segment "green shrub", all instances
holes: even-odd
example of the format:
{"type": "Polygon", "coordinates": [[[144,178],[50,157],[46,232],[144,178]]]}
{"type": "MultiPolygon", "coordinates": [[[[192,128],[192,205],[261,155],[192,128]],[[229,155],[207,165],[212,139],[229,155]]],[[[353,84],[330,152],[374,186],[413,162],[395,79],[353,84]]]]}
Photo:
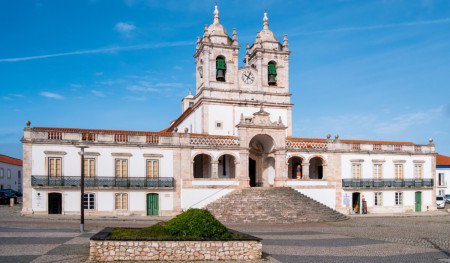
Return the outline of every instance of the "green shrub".
{"type": "Polygon", "coordinates": [[[216,238],[228,238],[233,236],[222,223],[215,218],[210,212],[204,209],[188,209],[188,210],[176,216],[176,217],[165,223],[165,229],[169,232],[174,236],[181,237],[190,237],[197,238],[195,237],[216,238]]]}
{"type": "Polygon", "coordinates": [[[111,237],[127,237],[131,238],[138,237],[171,237],[171,234],[165,229],[164,224],[165,223],[158,223],[149,227],[140,229],[120,228],[116,228],[111,231],[109,235],[111,237]]]}

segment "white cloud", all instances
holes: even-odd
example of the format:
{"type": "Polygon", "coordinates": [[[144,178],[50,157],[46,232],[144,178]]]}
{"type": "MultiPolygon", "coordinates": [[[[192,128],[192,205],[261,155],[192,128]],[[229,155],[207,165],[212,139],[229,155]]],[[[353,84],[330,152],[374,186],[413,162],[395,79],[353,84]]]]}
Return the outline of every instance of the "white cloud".
{"type": "Polygon", "coordinates": [[[146,97],[141,97],[141,96],[139,97],[131,96],[127,96],[124,98],[130,101],[146,101],[146,97]]]}
{"type": "Polygon", "coordinates": [[[105,96],[103,92],[95,90],[91,90],[91,94],[92,93],[97,96],[100,97],[104,97],[105,96]]]}
{"type": "Polygon", "coordinates": [[[98,76],[104,75],[104,73],[102,72],[96,72],[95,75],[98,76]]]}
{"type": "Polygon", "coordinates": [[[80,84],[70,84],[71,87],[76,88],[81,88],[84,86],[80,84]]]}
{"type": "Polygon", "coordinates": [[[126,37],[130,37],[133,30],[134,31],[136,28],[136,26],[132,24],[123,22],[120,22],[115,25],[114,30],[115,30],[121,34],[122,36],[126,37]]]}
{"type": "Polygon", "coordinates": [[[8,100],[12,101],[13,99],[9,97],[5,96],[3,96],[2,99],[4,100],[8,100]]]}
{"type": "Polygon", "coordinates": [[[11,96],[19,98],[25,98],[25,96],[21,94],[8,94],[11,96]]]}
{"type": "Polygon", "coordinates": [[[64,97],[58,94],[44,91],[39,93],[41,94],[39,95],[46,97],[56,99],[64,99],[64,97]]]}
{"type": "Polygon", "coordinates": [[[177,70],[182,70],[183,68],[179,66],[174,66],[174,69],[177,70]]]}

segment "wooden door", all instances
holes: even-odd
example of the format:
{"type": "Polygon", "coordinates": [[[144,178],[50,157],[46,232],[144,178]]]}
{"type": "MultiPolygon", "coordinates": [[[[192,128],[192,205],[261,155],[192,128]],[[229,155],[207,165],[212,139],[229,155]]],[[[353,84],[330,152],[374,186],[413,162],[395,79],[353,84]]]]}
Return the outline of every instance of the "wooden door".
{"type": "Polygon", "coordinates": [[[150,216],[155,216],[159,215],[159,199],[158,194],[147,194],[147,215],[150,216]]]}

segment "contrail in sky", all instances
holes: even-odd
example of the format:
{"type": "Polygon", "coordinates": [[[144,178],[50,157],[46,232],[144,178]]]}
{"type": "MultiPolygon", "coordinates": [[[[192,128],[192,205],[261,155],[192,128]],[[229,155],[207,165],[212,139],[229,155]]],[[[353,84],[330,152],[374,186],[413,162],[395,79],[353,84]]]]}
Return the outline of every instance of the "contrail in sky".
{"type": "MultiPolygon", "coordinates": [[[[128,46],[123,46],[104,48],[87,50],[68,52],[34,56],[11,58],[0,58],[0,62],[14,62],[32,60],[49,58],[54,57],[69,56],[86,54],[105,53],[109,53],[118,51],[133,50],[146,49],[150,49],[164,47],[182,46],[195,44],[195,42],[189,41],[180,41],[176,42],[170,42],[155,44],[148,44],[128,46]]],[[[372,30],[377,29],[397,27],[413,26],[422,25],[435,24],[448,23],[450,22],[450,18],[446,18],[444,19],[433,20],[429,20],[414,22],[410,22],[391,24],[386,24],[370,26],[360,27],[351,27],[339,28],[327,30],[321,30],[317,31],[305,32],[291,33],[290,36],[303,35],[310,35],[328,33],[333,33],[355,31],[372,30]]]]}
{"type": "Polygon", "coordinates": [[[450,22],[450,18],[444,18],[446,19],[430,20],[414,22],[410,22],[391,24],[386,24],[370,26],[360,27],[351,27],[339,28],[327,30],[322,30],[307,32],[301,32],[289,34],[292,36],[299,35],[309,35],[327,33],[343,32],[352,31],[357,31],[370,30],[386,28],[398,27],[413,26],[420,25],[435,24],[448,23],[450,22]]]}
{"type": "Polygon", "coordinates": [[[54,57],[69,56],[86,54],[105,53],[109,53],[119,51],[129,50],[150,49],[164,47],[170,47],[179,46],[192,45],[196,42],[188,41],[179,41],[177,42],[172,42],[153,44],[148,44],[128,46],[121,46],[105,48],[86,50],[69,52],[50,54],[44,55],[23,57],[13,58],[0,58],[0,62],[12,62],[32,60],[38,59],[42,59],[54,57]]]}

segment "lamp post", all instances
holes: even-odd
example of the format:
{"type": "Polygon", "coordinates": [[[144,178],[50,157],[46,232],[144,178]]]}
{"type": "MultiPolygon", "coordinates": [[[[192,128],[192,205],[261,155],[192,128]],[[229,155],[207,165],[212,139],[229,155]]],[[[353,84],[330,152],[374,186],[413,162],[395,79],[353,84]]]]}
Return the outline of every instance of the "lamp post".
{"type": "Polygon", "coordinates": [[[80,210],[81,214],[80,223],[80,231],[83,232],[84,232],[84,176],[85,178],[84,169],[84,149],[89,147],[87,146],[77,146],[77,148],[80,148],[81,152],[81,178],[80,182],[81,190],[81,205],[80,210]]]}

